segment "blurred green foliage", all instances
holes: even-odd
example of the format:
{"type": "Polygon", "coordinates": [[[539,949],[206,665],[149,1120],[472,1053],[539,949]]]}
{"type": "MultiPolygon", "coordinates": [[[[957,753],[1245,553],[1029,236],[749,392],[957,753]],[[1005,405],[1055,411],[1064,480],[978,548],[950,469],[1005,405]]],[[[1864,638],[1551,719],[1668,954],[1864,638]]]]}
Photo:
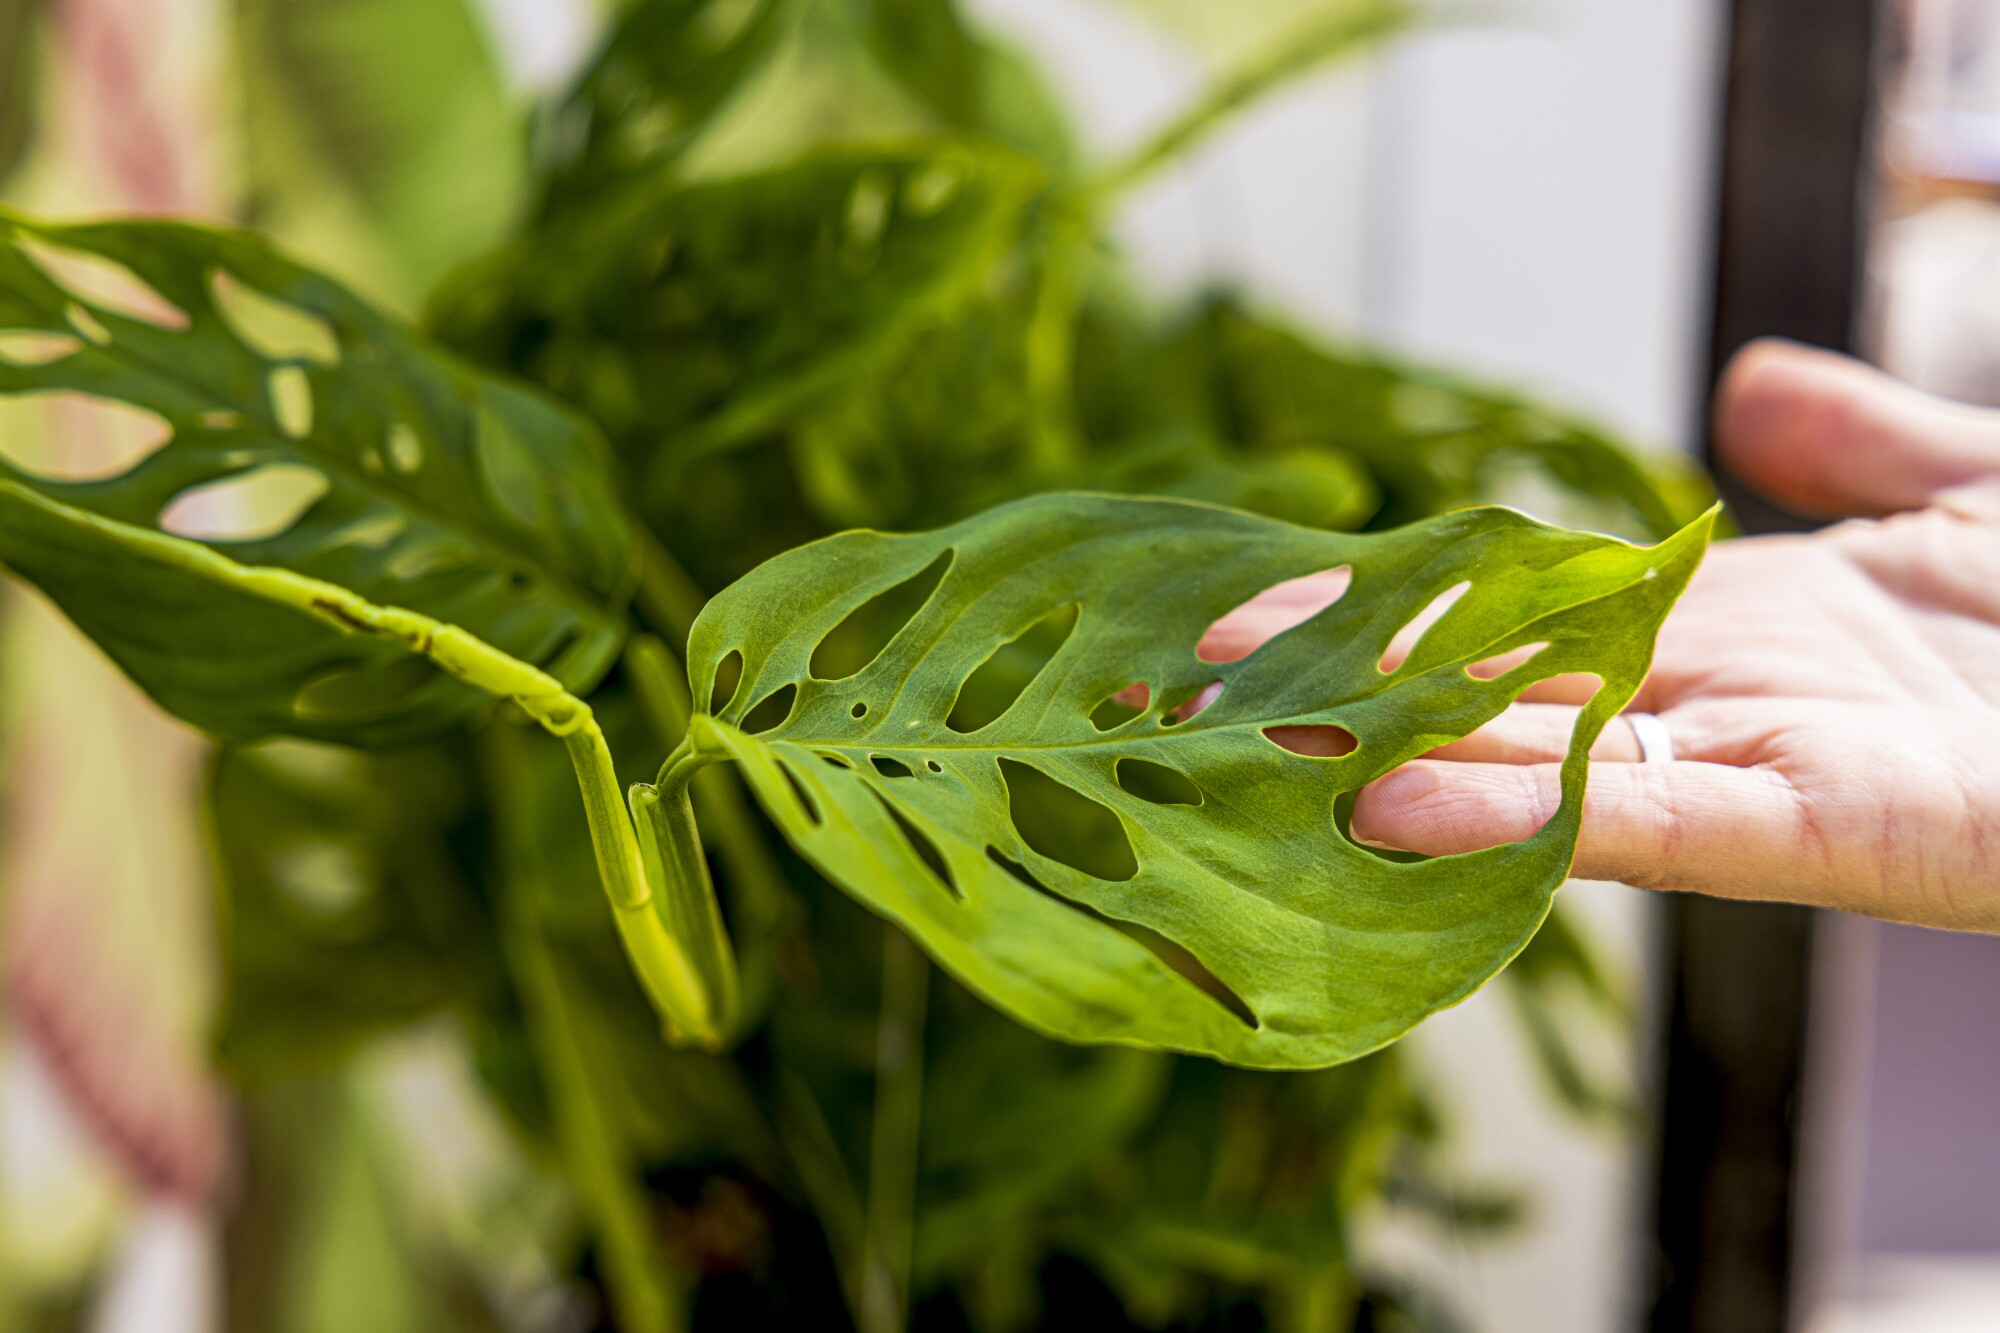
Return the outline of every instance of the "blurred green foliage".
{"type": "MultiPolygon", "coordinates": [[[[237,0],[249,216],[428,318],[433,333],[485,367],[531,380],[593,419],[611,440],[623,496],[643,520],[639,621],[675,644],[703,599],[771,555],[852,525],[935,527],[1008,497],[1075,486],[1207,499],[1330,530],[1371,530],[1522,491],[1555,501],[1552,518],[1662,537],[1706,506],[1700,484],[1646,463],[1592,426],[1506,392],[1369,349],[1328,347],[1224,292],[1190,309],[1156,310],[1106,239],[1119,200],[1268,88],[1374,45],[1419,15],[1368,0],[1273,0],[1247,53],[1222,61],[1211,95],[1120,162],[1087,163],[1031,63],[971,25],[954,0],[634,0],[569,94],[542,108],[510,98],[469,0],[237,0]]],[[[377,756],[297,743],[222,750],[208,805],[225,914],[221,1059],[245,1090],[251,1184],[230,1249],[232,1328],[526,1328],[503,1258],[471,1231],[418,1226],[351,1080],[374,1039],[442,1013],[457,1016],[485,1098],[569,1205],[531,1224],[563,1296],[609,1330],[894,1327],[944,1329],[1449,1329],[1435,1307],[1356,1259],[1356,1229],[1385,1208],[1417,1211],[1463,1238],[1510,1225],[1519,1201],[1443,1170],[1444,1111],[1397,1049],[1315,1073],[1263,1074],[1166,1054],[1050,1043],[898,955],[899,939],[805,866],[723,770],[703,774],[694,795],[744,969],[747,1018],[726,1055],[669,1050],[622,956],[596,877],[568,763],[553,740],[503,718],[466,737],[377,756]]],[[[1622,1022],[1619,993],[1561,913],[1503,977],[1562,1105],[1613,1123],[1630,1109],[1590,1056],[1591,1023],[1622,1022]]],[[[615,668],[591,696],[630,781],[649,778],[674,741],[635,679],[615,668]]],[[[0,152],[12,145],[22,67],[18,26],[0,28],[0,152]]]]}

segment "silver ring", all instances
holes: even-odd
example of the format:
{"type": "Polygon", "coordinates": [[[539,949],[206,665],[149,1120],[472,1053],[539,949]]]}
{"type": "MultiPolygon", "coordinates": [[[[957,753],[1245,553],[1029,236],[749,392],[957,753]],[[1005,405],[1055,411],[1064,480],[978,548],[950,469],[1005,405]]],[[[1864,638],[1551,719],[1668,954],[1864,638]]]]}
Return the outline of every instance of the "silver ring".
{"type": "Polygon", "coordinates": [[[1672,739],[1663,722],[1655,714],[1640,712],[1629,712],[1624,715],[1633,733],[1641,754],[1641,763],[1673,763],[1676,757],[1672,739]]]}

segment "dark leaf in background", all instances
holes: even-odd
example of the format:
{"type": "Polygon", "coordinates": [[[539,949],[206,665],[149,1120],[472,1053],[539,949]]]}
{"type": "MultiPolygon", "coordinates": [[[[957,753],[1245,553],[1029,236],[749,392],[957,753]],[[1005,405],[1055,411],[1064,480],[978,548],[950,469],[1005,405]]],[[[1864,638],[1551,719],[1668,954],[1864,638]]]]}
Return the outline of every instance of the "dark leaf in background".
{"type": "Polygon", "coordinates": [[[738,179],[689,184],[662,170],[593,198],[589,207],[550,218],[529,241],[460,281],[441,300],[434,320],[443,337],[490,363],[510,366],[589,411],[657,490],[675,485],[690,458],[764,432],[974,294],[1003,255],[1041,176],[1029,162],[995,151],[942,141],[901,147],[830,150],[778,169],[738,179]]]}
{"type": "Polygon", "coordinates": [[[475,816],[470,776],[449,752],[421,748],[378,757],[296,741],[224,749],[217,757],[209,788],[209,817],[218,860],[224,996],[217,1032],[218,1058],[235,1079],[254,1081],[330,1070],[367,1040],[443,1007],[467,1005],[491,986],[494,939],[490,910],[462,864],[467,821],[475,816]]]}

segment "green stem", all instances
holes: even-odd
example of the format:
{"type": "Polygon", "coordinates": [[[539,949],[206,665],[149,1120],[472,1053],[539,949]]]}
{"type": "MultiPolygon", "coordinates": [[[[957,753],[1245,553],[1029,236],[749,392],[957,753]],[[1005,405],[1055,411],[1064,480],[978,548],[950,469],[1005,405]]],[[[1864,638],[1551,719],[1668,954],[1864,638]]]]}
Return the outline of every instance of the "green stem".
{"type": "MultiPolygon", "coordinates": [[[[691,771],[690,782],[698,826],[710,835],[732,890],[738,928],[748,937],[761,937],[774,928],[784,912],[788,894],[782,873],[753,817],[734,765],[705,764],[691,771]]],[[[625,666],[648,719],[664,744],[681,756],[679,748],[687,737],[692,708],[685,672],[670,650],[652,635],[637,635],[626,648],[625,666]]],[[[669,781],[679,764],[669,764],[669,781]]]]}
{"type": "Polygon", "coordinates": [[[872,1132],[860,1310],[861,1333],[900,1333],[907,1327],[923,1085],[923,1043],[929,963],[899,929],[884,924],[882,991],[877,1039],[877,1076],[872,1132]]]}
{"type": "Polygon", "coordinates": [[[1294,1288],[1291,1325],[1296,1333],[1351,1333],[1358,1310],[1358,1293],[1343,1267],[1327,1266],[1308,1273],[1294,1288]]]}
{"type": "Polygon", "coordinates": [[[1104,200],[1124,192],[1179,156],[1243,107],[1312,68],[1340,56],[1356,53],[1377,40],[1411,25],[1419,16],[1419,8],[1405,0],[1371,0],[1352,6],[1277,41],[1263,54],[1221,80],[1193,105],[1133,152],[1101,173],[1089,188],[1092,195],[1104,200]]]}
{"type": "Polygon", "coordinates": [[[621,1327],[636,1333],[677,1333],[685,1327],[678,1293],[670,1283],[663,1255],[655,1242],[644,1196],[632,1186],[631,1162],[622,1160],[591,1069],[613,1067],[617,1058],[610,1052],[589,1052],[589,1027],[579,1022],[556,965],[528,905],[531,895],[518,889],[510,894],[506,938],[526,1013],[531,1043],[548,1090],[558,1149],[593,1229],[603,1245],[605,1281],[621,1327]]]}

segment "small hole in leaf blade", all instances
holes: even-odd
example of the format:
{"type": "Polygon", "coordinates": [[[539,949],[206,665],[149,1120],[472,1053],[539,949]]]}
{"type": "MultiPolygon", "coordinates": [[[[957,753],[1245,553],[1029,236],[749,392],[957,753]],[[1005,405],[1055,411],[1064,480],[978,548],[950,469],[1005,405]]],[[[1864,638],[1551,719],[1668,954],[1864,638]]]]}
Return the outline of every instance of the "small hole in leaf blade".
{"type": "Polygon", "coordinates": [[[1261,1026],[1260,1020],[1245,1000],[1211,971],[1189,950],[1157,931],[1142,925],[1110,917],[1081,902],[1063,896],[1044,884],[1025,867],[989,845],[985,852],[991,861],[1025,886],[1126,936],[1150,951],[1166,966],[1223,1006],[1234,1018],[1253,1029],[1261,1026]]]}
{"type": "Polygon", "coordinates": [[[1385,675],[1396,671],[1414,650],[1423,637],[1471,588],[1470,581],[1462,581],[1441,592],[1394,635],[1378,663],[1379,670],[1385,675]]]}
{"type": "Polygon", "coordinates": [[[75,482],[103,480],[123,475],[168,444],[174,437],[173,427],[162,415],[119,401],[71,391],[25,393],[7,400],[0,421],[0,458],[38,479],[75,482]]]}
{"type": "Polygon", "coordinates": [[[189,315],[125,265],[97,254],[16,232],[15,243],[38,267],[67,292],[107,312],[174,332],[185,331],[190,325],[189,315]]]}
{"type": "Polygon", "coordinates": [[[1023,841],[1039,854],[1095,878],[1113,881],[1130,880],[1138,871],[1137,859],[1122,822],[1109,807],[1031,766],[1005,757],[998,761],[1009,791],[1009,815],[1023,841]]]}
{"type": "Polygon", "coordinates": [[[1275,636],[1308,621],[1343,597],[1352,585],[1353,567],[1345,565],[1284,581],[1265,589],[1212,622],[1197,645],[1196,654],[1200,661],[1217,664],[1241,661],[1275,636]]]}
{"type": "Polygon", "coordinates": [[[850,712],[851,717],[858,720],[866,717],[868,713],[868,705],[864,702],[858,701],[852,705],[850,712]]]}
{"type": "Polygon", "coordinates": [[[913,771],[901,761],[892,757],[883,755],[870,755],[870,762],[879,774],[888,778],[909,778],[914,776],[913,771]]]}
{"type": "Polygon", "coordinates": [[[730,705],[739,687],[742,675],[743,659],[740,650],[732,650],[717,665],[711,695],[709,712],[711,716],[720,716],[730,705]]]}
{"type": "Polygon", "coordinates": [[[73,355],[83,347],[83,341],[72,334],[35,330],[0,332],[0,360],[14,366],[35,367],[49,365],[73,355]]]}
{"type": "Polygon", "coordinates": [[[944,770],[941,764],[934,759],[926,761],[926,767],[932,772],[938,774],[942,774],[944,770]]]}
{"type": "Polygon", "coordinates": [[[1031,685],[1068,640],[1077,622],[1080,607],[1073,603],[1050,612],[1013,639],[1001,645],[963,682],[946,723],[951,729],[962,734],[977,732],[1002,717],[1031,685]]]}
{"type": "Polygon", "coordinates": [[[256,541],[272,539],[290,530],[330,489],[327,476],[316,468],[289,463],[264,465],[229,477],[187,488],[173,497],[158,515],[157,524],[164,532],[201,541],[256,541]]]}
{"type": "Polygon", "coordinates": [[[1156,805],[1201,805],[1204,800],[1202,791],[1190,778],[1173,768],[1145,759],[1125,758],[1117,761],[1114,770],[1118,785],[1129,794],[1156,805]]]}
{"type": "Polygon", "coordinates": [[[1330,724],[1308,724],[1264,728],[1263,734],[1271,742],[1292,753],[1309,757],[1345,757],[1359,748],[1358,739],[1346,729],[1330,724]]]}
{"type": "Polygon", "coordinates": [[[797,686],[788,684],[770,694],[747,711],[739,724],[739,729],[751,735],[768,731],[779,726],[790,716],[797,697],[797,686]]]}
{"type": "Polygon", "coordinates": [[[1098,731],[1112,730],[1142,715],[1147,708],[1150,698],[1150,688],[1143,682],[1137,682],[1122,689],[1105,699],[1091,711],[1090,720],[1098,731]]]}
{"type": "Polygon", "coordinates": [[[1526,663],[1550,645],[1545,641],[1523,646],[1476,662],[1465,668],[1467,675],[1476,680],[1493,680],[1505,675],[1526,663]]]}
{"type": "Polygon", "coordinates": [[[947,573],[955,556],[949,548],[916,574],[883,591],[855,608],[818,643],[810,659],[809,672],[821,680],[840,680],[858,673],[879,657],[893,639],[923,608],[947,573]]]}
{"type": "Polygon", "coordinates": [[[291,438],[302,439],[311,433],[314,417],[314,404],[311,386],[305,371],[297,365],[285,365],[273,369],[268,376],[268,394],[274,416],[281,430],[291,438]]]}
{"type": "Polygon", "coordinates": [[[271,361],[303,360],[330,366],[340,360],[339,342],[330,323],[321,316],[248,285],[226,270],[218,269],[210,274],[210,293],[216,309],[232,333],[255,353],[271,361]]]}
{"type": "Polygon", "coordinates": [[[822,818],[816,803],[809,794],[804,784],[789,764],[782,760],[777,760],[777,766],[806,816],[814,825],[822,824],[822,818]]]}
{"type": "Polygon", "coordinates": [[[1217,680],[1208,683],[1185,697],[1181,702],[1166,709],[1161,715],[1160,722],[1162,726],[1171,727],[1192,718],[1208,708],[1222,695],[1224,682],[1217,680]]]}
{"type": "Polygon", "coordinates": [[[963,900],[963,895],[946,859],[933,841],[924,833],[892,802],[877,792],[872,792],[897,827],[912,851],[936,880],[954,899],[963,900]]]}

